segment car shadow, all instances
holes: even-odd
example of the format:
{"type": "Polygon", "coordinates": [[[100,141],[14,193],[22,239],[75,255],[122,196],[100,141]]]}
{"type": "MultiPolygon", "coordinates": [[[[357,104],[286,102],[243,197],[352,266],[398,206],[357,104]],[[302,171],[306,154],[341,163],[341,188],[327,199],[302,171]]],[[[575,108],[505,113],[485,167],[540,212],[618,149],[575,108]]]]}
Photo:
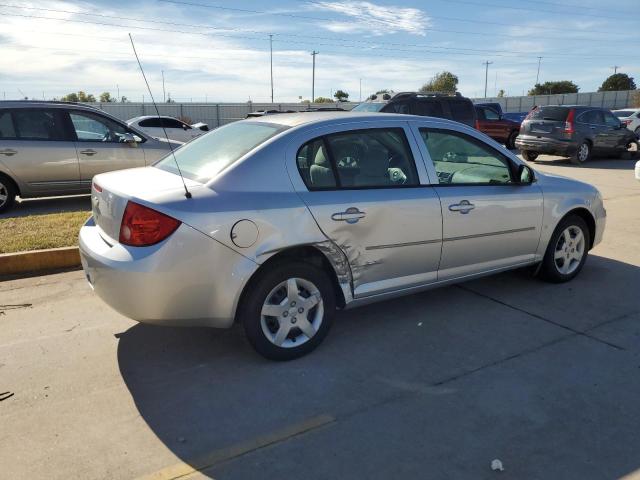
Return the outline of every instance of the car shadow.
{"type": "MultiPolygon", "coordinates": [[[[447,402],[447,390],[437,386],[442,379],[473,371],[572,333],[551,323],[562,323],[568,309],[577,322],[566,327],[578,331],[593,329],[601,322],[616,316],[640,311],[640,301],[633,286],[640,285],[640,267],[592,255],[580,276],[570,283],[555,286],[531,277],[530,270],[518,270],[462,284],[433,290],[339,313],[332,330],[321,346],[312,354],[291,362],[270,362],[253,353],[239,324],[228,330],[160,327],[138,324],[119,334],[118,359],[120,372],[142,418],[168,449],[185,463],[197,469],[203,457],[269,434],[318,415],[329,414],[337,418],[387,401],[400,395],[418,392],[436,397],[436,402],[447,402]]],[[[492,410],[479,401],[477,408],[492,410]]],[[[416,416],[429,415],[424,410],[416,416]]]]}
{"type": "Polygon", "coordinates": [[[22,217],[32,215],[41,215],[53,213],[59,213],[86,210],[88,213],[91,209],[91,196],[88,194],[59,197],[52,197],[29,199],[17,199],[13,207],[5,213],[0,214],[0,218],[11,218],[22,217]]]}
{"type": "Polygon", "coordinates": [[[593,158],[586,162],[580,165],[573,164],[568,158],[562,157],[557,157],[548,156],[536,159],[532,164],[543,165],[548,164],[565,166],[573,168],[592,169],[617,170],[634,170],[635,162],[639,159],[625,159],[605,157],[599,157],[593,158]]]}

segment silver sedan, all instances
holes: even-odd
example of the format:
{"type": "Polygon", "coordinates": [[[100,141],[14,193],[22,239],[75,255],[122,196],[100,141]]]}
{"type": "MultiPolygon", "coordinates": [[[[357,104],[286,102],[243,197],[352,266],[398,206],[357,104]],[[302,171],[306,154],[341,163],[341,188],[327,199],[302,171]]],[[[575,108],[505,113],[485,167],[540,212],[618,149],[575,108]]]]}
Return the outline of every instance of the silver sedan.
{"type": "Polygon", "coordinates": [[[80,231],[80,251],[87,279],[100,297],[119,312],[137,321],[165,325],[229,327],[235,322],[241,322],[253,347],[265,357],[282,360],[294,358],[313,350],[327,334],[337,309],[344,309],[532,264],[541,278],[554,282],[569,281],[580,272],[592,247],[602,239],[606,214],[599,191],[590,185],[565,178],[540,173],[482,133],[458,123],[435,118],[385,114],[318,112],[275,115],[232,123],[195,140],[153,166],[97,175],[92,184],[93,216],[80,231]]]}

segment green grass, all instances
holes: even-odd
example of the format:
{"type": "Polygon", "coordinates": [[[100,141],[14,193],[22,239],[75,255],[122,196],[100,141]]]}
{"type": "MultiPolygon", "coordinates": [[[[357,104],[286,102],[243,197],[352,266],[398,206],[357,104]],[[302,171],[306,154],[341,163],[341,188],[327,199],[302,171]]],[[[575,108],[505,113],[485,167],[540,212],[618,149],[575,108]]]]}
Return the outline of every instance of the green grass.
{"type": "Polygon", "coordinates": [[[26,216],[0,219],[0,253],[10,253],[31,250],[36,250],[77,245],[77,240],[80,227],[84,224],[91,214],[89,210],[26,216]]]}

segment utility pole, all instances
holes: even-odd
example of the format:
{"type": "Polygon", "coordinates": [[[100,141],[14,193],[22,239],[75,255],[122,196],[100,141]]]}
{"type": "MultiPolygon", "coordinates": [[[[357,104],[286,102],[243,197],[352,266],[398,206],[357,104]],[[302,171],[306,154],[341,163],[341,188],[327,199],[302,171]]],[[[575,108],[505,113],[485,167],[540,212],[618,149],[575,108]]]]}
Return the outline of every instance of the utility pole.
{"type": "Polygon", "coordinates": [[[619,66],[615,65],[610,68],[614,69],[614,74],[617,74],[617,69],[621,67],[619,66]]]}
{"type": "Polygon", "coordinates": [[[489,65],[493,63],[493,62],[486,61],[482,64],[486,66],[485,77],[485,81],[484,98],[487,98],[487,93],[488,75],[488,69],[489,65]]]}
{"type": "Polygon", "coordinates": [[[316,55],[320,52],[318,52],[314,50],[311,54],[313,58],[312,80],[312,90],[311,103],[313,103],[315,99],[314,94],[315,96],[315,59],[316,55]]]}
{"type": "Polygon", "coordinates": [[[273,34],[269,34],[270,42],[270,67],[271,89],[271,103],[274,103],[274,95],[273,76],[273,48],[272,44],[273,38],[273,34]]]}
{"type": "Polygon", "coordinates": [[[162,69],[162,79],[163,97],[163,102],[166,103],[166,98],[165,85],[164,72],[162,69]]]}
{"type": "Polygon", "coordinates": [[[117,96],[116,101],[120,101],[120,97],[119,86],[118,84],[116,85],[117,91],[117,96]]]}
{"type": "Polygon", "coordinates": [[[362,102],[362,78],[360,78],[359,81],[359,102],[362,102]]]}
{"type": "Polygon", "coordinates": [[[542,56],[538,56],[538,66],[537,71],[536,80],[535,84],[537,85],[539,82],[539,77],[541,61],[543,57],[542,56]]]}

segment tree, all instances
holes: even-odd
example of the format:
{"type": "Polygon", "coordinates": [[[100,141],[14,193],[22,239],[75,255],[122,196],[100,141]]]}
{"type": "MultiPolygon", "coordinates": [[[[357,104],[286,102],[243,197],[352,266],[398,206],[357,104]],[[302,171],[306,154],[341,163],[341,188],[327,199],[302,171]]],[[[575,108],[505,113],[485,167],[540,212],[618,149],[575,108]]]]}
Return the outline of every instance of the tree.
{"type": "Polygon", "coordinates": [[[598,92],[607,91],[615,91],[632,90],[636,89],[636,85],[633,78],[623,73],[615,73],[607,78],[598,89],[598,92]]]}
{"type": "Polygon", "coordinates": [[[79,101],[78,94],[72,92],[72,93],[65,95],[61,98],[61,101],[72,102],[77,102],[79,101]]]}
{"type": "Polygon", "coordinates": [[[536,84],[533,89],[529,90],[528,95],[549,95],[553,94],[574,93],[578,93],[579,87],[571,81],[564,80],[562,81],[548,81],[543,84],[536,84]]]}
{"type": "Polygon", "coordinates": [[[388,93],[390,93],[390,90],[388,89],[384,89],[376,91],[375,95],[383,94],[388,93]]]}
{"type": "Polygon", "coordinates": [[[457,86],[459,81],[457,76],[452,73],[447,71],[443,71],[433,76],[430,81],[422,86],[419,90],[420,93],[436,92],[451,93],[455,93],[457,90],[457,86]]]}
{"type": "Polygon", "coordinates": [[[78,101],[81,102],[96,102],[95,97],[91,94],[87,94],[83,91],[78,91],[77,95],[78,97],[78,101]]]}
{"type": "Polygon", "coordinates": [[[314,101],[314,103],[333,103],[334,101],[332,99],[324,97],[317,97],[314,101]]]}
{"type": "Polygon", "coordinates": [[[348,93],[341,90],[337,90],[334,94],[334,98],[339,102],[344,102],[348,101],[349,94],[348,93]]]}
{"type": "Polygon", "coordinates": [[[99,97],[99,101],[103,103],[108,103],[113,102],[116,100],[112,98],[110,93],[108,92],[102,92],[99,97]]]}
{"type": "Polygon", "coordinates": [[[505,97],[505,93],[504,89],[500,89],[497,95],[497,97],[501,98],[505,97]]]}

